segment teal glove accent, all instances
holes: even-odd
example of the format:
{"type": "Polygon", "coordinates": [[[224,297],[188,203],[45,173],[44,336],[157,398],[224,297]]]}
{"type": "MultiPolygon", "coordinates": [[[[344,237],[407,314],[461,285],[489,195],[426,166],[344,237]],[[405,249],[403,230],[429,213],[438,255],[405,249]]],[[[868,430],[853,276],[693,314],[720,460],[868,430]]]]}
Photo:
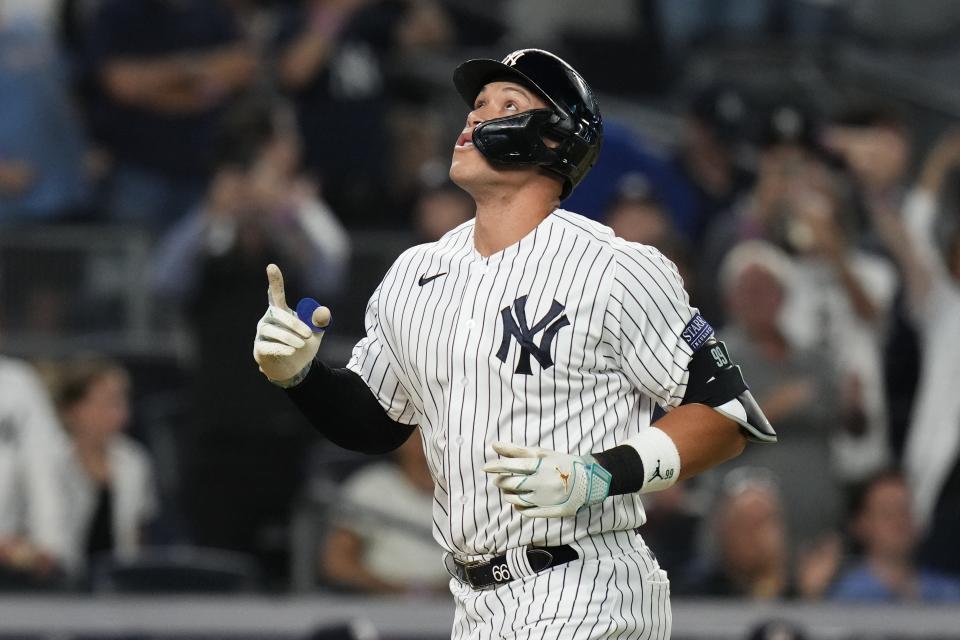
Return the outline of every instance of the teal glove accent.
{"type": "Polygon", "coordinates": [[[574,515],[581,509],[601,502],[608,496],[612,479],[610,472],[603,467],[590,455],[582,456],[563,453],[536,447],[523,447],[507,443],[495,442],[492,449],[502,457],[497,461],[484,466],[484,471],[493,475],[493,482],[500,490],[504,501],[512,504],[524,517],[566,517],[574,515]]]}

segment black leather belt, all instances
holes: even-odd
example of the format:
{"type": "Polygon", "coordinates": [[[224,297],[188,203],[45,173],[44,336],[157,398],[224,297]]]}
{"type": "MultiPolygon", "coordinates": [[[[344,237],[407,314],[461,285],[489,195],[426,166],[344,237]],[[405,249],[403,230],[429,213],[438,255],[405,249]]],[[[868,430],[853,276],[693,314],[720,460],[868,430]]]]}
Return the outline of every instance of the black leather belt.
{"type": "Polygon", "coordinates": [[[457,580],[478,590],[493,588],[519,578],[546,570],[579,558],[578,553],[569,545],[548,547],[529,547],[525,552],[527,563],[523,564],[522,559],[511,566],[508,556],[509,552],[495,557],[487,561],[462,561],[449,554],[446,559],[447,570],[457,580]]]}

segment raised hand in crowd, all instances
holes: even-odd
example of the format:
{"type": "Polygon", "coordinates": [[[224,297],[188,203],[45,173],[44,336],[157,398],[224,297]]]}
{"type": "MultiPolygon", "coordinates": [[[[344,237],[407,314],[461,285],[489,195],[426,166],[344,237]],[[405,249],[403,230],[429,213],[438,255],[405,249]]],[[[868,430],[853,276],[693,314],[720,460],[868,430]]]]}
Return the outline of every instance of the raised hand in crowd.
{"type": "Polygon", "coordinates": [[[930,152],[923,166],[917,186],[932,193],[940,193],[945,179],[950,172],[960,167],[960,127],[949,131],[944,134],[930,152]]]}
{"type": "MultiPolygon", "coordinates": [[[[946,132],[934,146],[926,158],[914,188],[904,206],[902,213],[887,203],[874,200],[868,202],[868,210],[873,228],[900,267],[911,299],[916,303],[923,303],[931,287],[933,271],[940,271],[943,264],[935,248],[934,232],[938,210],[938,200],[948,175],[960,166],[960,128],[946,132]]],[[[957,247],[958,240],[954,239],[952,247],[948,248],[946,268],[953,274],[960,274],[960,251],[957,247]]]]}
{"type": "Polygon", "coordinates": [[[51,579],[56,573],[59,565],[55,558],[41,547],[24,537],[0,538],[0,586],[5,582],[11,581],[20,586],[29,583],[43,583],[51,579]]]}
{"type": "Polygon", "coordinates": [[[821,598],[828,590],[842,564],[844,551],[843,542],[839,534],[835,533],[828,533],[812,543],[801,548],[796,562],[795,575],[797,594],[804,599],[813,600],[821,598]]]}
{"type": "Polygon", "coordinates": [[[825,147],[842,157],[860,184],[867,198],[895,198],[907,171],[910,153],[910,141],[905,130],[898,122],[885,120],[881,114],[876,114],[876,121],[864,126],[837,125],[828,128],[822,140],[825,147]]]}
{"type": "Polygon", "coordinates": [[[303,88],[325,69],[336,50],[340,35],[355,13],[371,0],[334,0],[325,2],[309,2],[308,25],[281,55],[278,69],[281,85],[290,90],[298,90],[303,88]]]}
{"type": "Polygon", "coordinates": [[[251,51],[242,45],[219,48],[207,53],[187,52],[147,61],[116,60],[104,67],[103,77],[106,88],[112,97],[120,102],[161,113],[184,114],[206,111],[220,103],[224,97],[248,84],[252,80],[256,63],[251,51]]]}

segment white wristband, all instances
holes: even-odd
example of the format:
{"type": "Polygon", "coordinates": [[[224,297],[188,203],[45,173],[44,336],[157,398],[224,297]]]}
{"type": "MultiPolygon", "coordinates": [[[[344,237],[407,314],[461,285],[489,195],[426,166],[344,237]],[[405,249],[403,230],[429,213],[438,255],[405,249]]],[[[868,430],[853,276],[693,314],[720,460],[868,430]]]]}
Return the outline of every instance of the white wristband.
{"type": "Polygon", "coordinates": [[[672,438],[662,430],[653,426],[641,430],[640,434],[630,438],[624,443],[634,448],[640,455],[642,462],[645,476],[643,485],[638,492],[642,494],[666,489],[676,483],[680,474],[681,462],[679,452],[672,438]]]}

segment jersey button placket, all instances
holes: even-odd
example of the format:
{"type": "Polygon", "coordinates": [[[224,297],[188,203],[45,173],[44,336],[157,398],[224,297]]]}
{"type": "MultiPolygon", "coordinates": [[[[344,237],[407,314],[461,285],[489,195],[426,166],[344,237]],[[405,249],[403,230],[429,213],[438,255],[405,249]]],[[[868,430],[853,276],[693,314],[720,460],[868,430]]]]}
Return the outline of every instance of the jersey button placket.
{"type": "MultiPolygon", "coordinates": [[[[451,398],[449,419],[446,435],[449,439],[449,446],[444,446],[444,454],[451,468],[461,468],[470,462],[464,456],[462,430],[469,429],[473,419],[470,414],[474,404],[472,396],[471,382],[475,365],[471,359],[475,350],[476,329],[477,323],[473,316],[474,299],[482,283],[486,269],[484,264],[478,261],[471,264],[469,268],[469,275],[465,284],[465,292],[456,325],[452,346],[452,373],[450,393],[451,398]],[[460,408],[465,408],[466,413],[461,413],[460,408]]],[[[468,510],[466,506],[470,501],[468,496],[472,491],[469,478],[461,483],[459,474],[452,474],[449,483],[450,498],[452,510],[451,517],[459,519],[459,512],[468,510]]]]}

